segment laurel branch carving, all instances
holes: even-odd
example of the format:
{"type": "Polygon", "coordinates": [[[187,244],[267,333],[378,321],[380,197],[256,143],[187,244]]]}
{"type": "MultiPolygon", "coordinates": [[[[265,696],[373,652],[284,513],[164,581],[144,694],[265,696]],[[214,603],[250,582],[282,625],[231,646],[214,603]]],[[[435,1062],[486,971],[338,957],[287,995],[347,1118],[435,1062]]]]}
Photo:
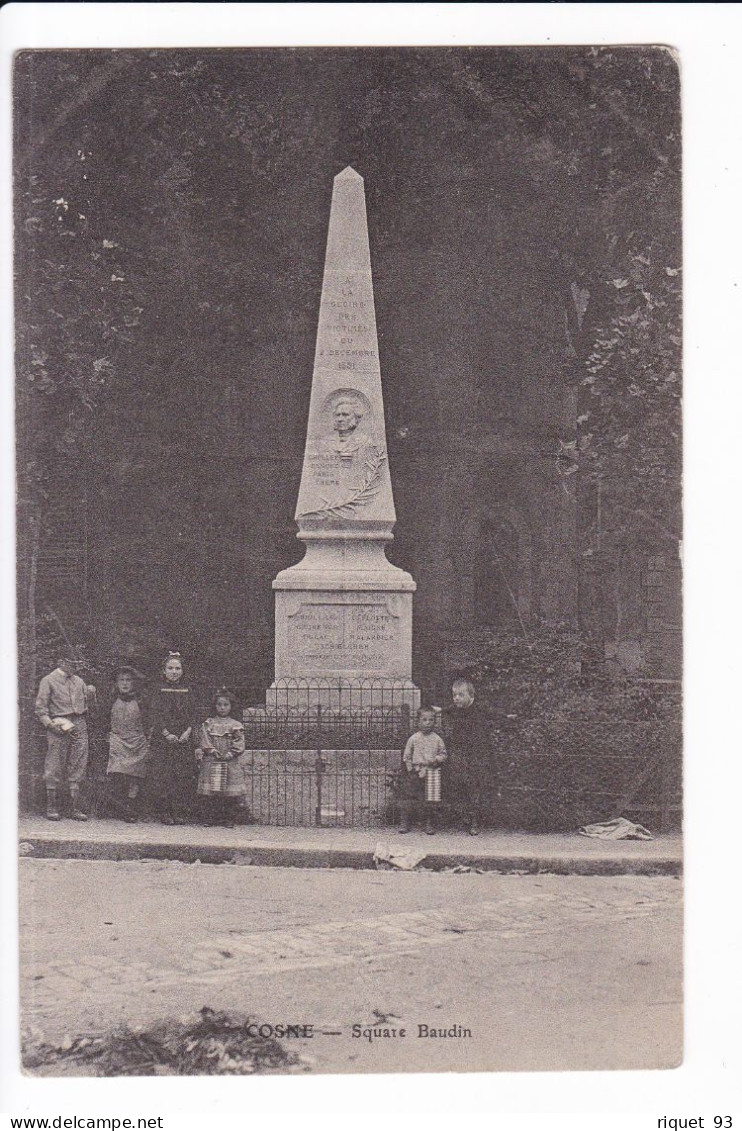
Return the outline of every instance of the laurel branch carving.
{"type": "Polygon", "coordinates": [[[326,504],[312,511],[302,512],[302,518],[353,518],[357,510],[369,504],[381,488],[383,471],[387,458],[385,449],[373,446],[368,449],[364,464],[365,472],[363,483],[346,498],[334,503],[322,500],[326,504]]]}

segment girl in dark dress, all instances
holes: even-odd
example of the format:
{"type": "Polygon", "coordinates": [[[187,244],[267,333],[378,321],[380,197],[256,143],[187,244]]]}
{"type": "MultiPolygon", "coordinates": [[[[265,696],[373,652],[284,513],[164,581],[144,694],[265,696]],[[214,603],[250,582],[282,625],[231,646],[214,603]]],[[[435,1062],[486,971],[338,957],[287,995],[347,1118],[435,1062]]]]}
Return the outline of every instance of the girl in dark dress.
{"type": "Polygon", "coordinates": [[[193,796],[196,765],[192,738],[196,712],[193,694],[185,681],[182,658],[179,652],[170,652],[164,664],[164,678],[153,698],[151,715],[153,723],[152,736],[153,767],[156,784],[156,803],[164,824],[186,824],[193,796]]]}

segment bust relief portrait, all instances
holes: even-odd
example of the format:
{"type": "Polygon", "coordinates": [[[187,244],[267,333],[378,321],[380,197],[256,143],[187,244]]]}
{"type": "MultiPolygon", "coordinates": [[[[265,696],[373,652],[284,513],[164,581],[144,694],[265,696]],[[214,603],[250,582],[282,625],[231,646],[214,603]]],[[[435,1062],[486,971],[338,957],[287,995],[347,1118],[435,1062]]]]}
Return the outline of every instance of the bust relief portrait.
{"type": "Polygon", "coordinates": [[[373,442],[360,425],[365,412],[365,406],[359,397],[342,395],[333,401],[332,418],[333,435],[325,438],[323,442],[324,449],[340,456],[344,461],[348,460],[373,442]]]}
{"type": "Polygon", "coordinates": [[[336,517],[352,517],[372,504],[381,486],[386,465],[386,448],[373,437],[373,410],[364,394],[355,389],[335,389],[325,400],[322,409],[320,434],[309,453],[313,489],[311,505],[302,514],[324,514],[336,517]]]}

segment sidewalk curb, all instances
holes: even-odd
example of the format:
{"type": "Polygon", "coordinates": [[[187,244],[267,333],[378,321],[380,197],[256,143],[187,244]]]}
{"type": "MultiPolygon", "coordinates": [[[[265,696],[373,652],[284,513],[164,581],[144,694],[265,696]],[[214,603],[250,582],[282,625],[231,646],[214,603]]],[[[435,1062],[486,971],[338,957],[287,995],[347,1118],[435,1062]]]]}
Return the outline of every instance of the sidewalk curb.
{"type": "MultiPolygon", "coordinates": [[[[266,867],[375,869],[372,852],[339,848],[322,849],[250,844],[227,846],[120,841],[97,842],[26,836],[21,840],[21,855],[26,858],[126,861],[179,861],[185,863],[248,865],[266,867]]],[[[662,875],[681,876],[683,862],[675,856],[659,857],[588,858],[565,855],[483,855],[472,852],[428,853],[421,865],[423,869],[438,871],[456,867],[468,867],[486,872],[525,874],[546,873],[589,876],[641,875],[645,876],[662,875]]]]}

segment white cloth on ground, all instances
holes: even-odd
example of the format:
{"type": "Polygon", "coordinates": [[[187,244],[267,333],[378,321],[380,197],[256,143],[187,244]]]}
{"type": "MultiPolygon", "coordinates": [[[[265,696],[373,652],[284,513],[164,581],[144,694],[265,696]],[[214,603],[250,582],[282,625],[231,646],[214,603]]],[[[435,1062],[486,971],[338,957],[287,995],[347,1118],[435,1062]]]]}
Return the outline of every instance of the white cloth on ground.
{"type": "Polygon", "coordinates": [[[595,823],[583,826],[578,830],[580,835],[592,838],[606,840],[620,840],[624,839],[647,840],[653,839],[653,835],[642,825],[632,822],[625,818],[620,817],[609,821],[595,823]]]}

